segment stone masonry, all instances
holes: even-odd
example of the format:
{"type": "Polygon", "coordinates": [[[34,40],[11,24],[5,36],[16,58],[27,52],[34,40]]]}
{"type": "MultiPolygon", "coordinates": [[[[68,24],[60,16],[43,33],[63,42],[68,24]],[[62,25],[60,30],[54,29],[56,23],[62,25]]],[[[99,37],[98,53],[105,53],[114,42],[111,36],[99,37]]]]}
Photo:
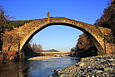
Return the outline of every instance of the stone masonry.
{"type": "MultiPolygon", "coordinates": [[[[8,32],[8,31],[3,34],[3,45],[2,47],[3,51],[8,51],[6,50],[13,51],[18,51],[18,49],[22,50],[22,48],[23,48],[25,44],[29,42],[33,36],[41,30],[48,26],[53,25],[65,25],[76,28],[91,36],[91,38],[96,46],[99,52],[104,52],[105,49],[104,34],[107,35],[111,33],[111,30],[110,29],[97,26],[96,26],[82,22],[70,19],[63,17],[50,17],[50,21],[49,22],[48,18],[38,19],[32,21],[28,23],[25,23],[24,25],[17,28],[15,28],[11,31],[8,32]]],[[[114,50],[111,50],[109,49],[110,52],[114,52],[114,50]]]]}

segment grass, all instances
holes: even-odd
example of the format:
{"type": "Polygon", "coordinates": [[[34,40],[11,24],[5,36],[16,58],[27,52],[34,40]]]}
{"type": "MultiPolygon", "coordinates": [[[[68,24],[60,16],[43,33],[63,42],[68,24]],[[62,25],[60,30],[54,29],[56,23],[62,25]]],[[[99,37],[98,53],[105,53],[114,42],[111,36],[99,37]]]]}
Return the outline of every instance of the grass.
{"type": "Polygon", "coordinates": [[[8,23],[9,27],[18,27],[24,25],[24,24],[32,21],[33,20],[24,20],[22,21],[9,21],[8,23]]]}

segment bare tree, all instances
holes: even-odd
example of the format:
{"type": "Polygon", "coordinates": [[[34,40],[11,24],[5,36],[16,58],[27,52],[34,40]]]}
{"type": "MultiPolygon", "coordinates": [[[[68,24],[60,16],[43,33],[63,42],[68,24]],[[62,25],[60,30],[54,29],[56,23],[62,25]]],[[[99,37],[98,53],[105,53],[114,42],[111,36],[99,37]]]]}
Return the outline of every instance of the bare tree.
{"type": "Polygon", "coordinates": [[[0,32],[3,32],[5,28],[9,26],[9,19],[15,19],[15,18],[9,15],[6,15],[6,13],[3,7],[1,5],[0,8],[0,32]]]}
{"type": "Polygon", "coordinates": [[[3,31],[3,29],[6,25],[7,24],[7,20],[5,16],[5,10],[4,12],[3,7],[0,6],[0,30],[3,31]]]}
{"type": "Polygon", "coordinates": [[[35,43],[33,43],[32,46],[32,50],[37,53],[38,52],[42,52],[42,46],[40,44],[38,45],[35,43]]]}

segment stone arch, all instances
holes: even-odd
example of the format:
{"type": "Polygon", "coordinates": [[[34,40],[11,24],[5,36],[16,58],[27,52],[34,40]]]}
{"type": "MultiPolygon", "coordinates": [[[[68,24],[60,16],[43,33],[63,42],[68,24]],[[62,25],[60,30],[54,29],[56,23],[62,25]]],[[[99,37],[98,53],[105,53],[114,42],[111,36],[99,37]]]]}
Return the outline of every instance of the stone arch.
{"type": "Polygon", "coordinates": [[[23,48],[33,37],[35,35],[40,31],[49,26],[56,25],[62,25],[72,27],[78,29],[83,32],[89,36],[90,36],[90,38],[93,42],[97,48],[99,52],[100,50],[102,53],[103,49],[101,45],[99,44],[101,43],[97,43],[99,42],[91,35],[93,34],[91,34],[85,30],[81,28],[71,24],[65,23],[50,23],[48,24],[47,24],[35,31],[24,43],[24,44],[21,49],[22,51],[23,48]]]}
{"type": "MultiPolygon", "coordinates": [[[[24,45],[28,43],[33,36],[40,31],[45,28],[52,25],[63,25],[71,27],[73,27],[80,30],[90,36],[91,36],[91,38],[98,50],[99,51],[103,51],[103,47],[101,45],[98,41],[97,39],[96,41],[96,39],[93,34],[94,33],[90,33],[92,32],[87,28],[85,28],[85,29],[81,27],[82,26],[81,23],[83,22],[81,22],[76,25],[74,24],[76,23],[71,23],[65,22],[65,19],[64,22],[52,22],[44,24],[45,23],[41,24],[41,26],[37,28],[34,32],[30,33],[30,36],[27,36],[26,39],[23,39],[27,41],[24,41],[24,43],[22,47],[21,45],[22,48],[20,49],[23,49],[24,45]],[[78,24],[79,26],[77,26],[78,24]]],[[[83,23],[83,26],[87,25],[83,23]]],[[[90,25],[88,24],[87,24],[88,26],[90,25]]],[[[91,26],[92,28],[92,25],[91,26]]],[[[96,36],[97,36],[97,35],[96,34],[96,36]]]]}
{"type": "MultiPolygon", "coordinates": [[[[17,51],[18,49],[18,45],[19,39],[17,41],[16,38],[21,38],[20,39],[20,51],[28,41],[38,32],[48,26],[53,25],[64,25],[76,28],[84,32],[85,33],[86,33],[91,36],[91,38],[94,42],[98,50],[98,51],[102,51],[103,53],[104,49],[103,35],[103,28],[101,27],[96,27],[93,25],[78,21],[70,19],[63,17],[50,17],[50,20],[47,19],[49,18],[40,19],[32,20],[31,22],[27,23],[22,26],[18,27],[20,28],[15,28],[15,29],[9,32],[6,32],[6,34],[11,34],[13,37],[15,42],[12,43],[12,44],[14,43],[14,45],[12,45],[11,50],[13,50],[17,51]],[[101,35],[99,34],[100,32],[101,34],[101,35]]],[[[3,45],[3,50],[6,50],[7,48],[6,44],[4,47],[3,45]]],[[[105,29],[107,33],[107,30],[110,31],[107,29],[105,27],[104,31],[105,29]]]]}

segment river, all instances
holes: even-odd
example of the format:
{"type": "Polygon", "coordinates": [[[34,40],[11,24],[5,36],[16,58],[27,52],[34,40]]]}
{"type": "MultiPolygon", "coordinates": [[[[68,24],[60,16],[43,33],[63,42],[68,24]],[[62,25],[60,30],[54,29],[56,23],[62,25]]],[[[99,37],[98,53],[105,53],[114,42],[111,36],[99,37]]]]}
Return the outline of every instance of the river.
{"type": "Polygon", "coordinates": [[[51,59],[47,60],[35,61],[30,61],[26,63],[22,63],[21,61],[21,63],[17,63],[13,62],[7,63],[4,64],[0,63],[0,77],[21,77],[25,75],[27,77],[47,77],[55,72],[52,72],[52,70],[60,70],[66,67],[74,64],[78,62],[78,58],[76,57],[61,57],[63,58],[51,59]]]}

